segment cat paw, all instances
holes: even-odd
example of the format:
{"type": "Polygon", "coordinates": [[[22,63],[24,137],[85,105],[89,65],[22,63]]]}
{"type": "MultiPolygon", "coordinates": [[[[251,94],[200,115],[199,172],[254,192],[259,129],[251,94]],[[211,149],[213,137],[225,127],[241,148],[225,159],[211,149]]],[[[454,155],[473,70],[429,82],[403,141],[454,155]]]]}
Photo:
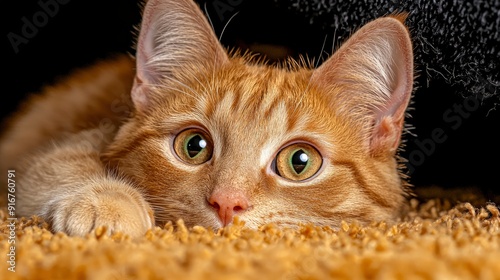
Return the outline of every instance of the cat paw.
{"type": "Polygon", "coordinates": [[[121,182],[115,182],[102,183],[92,186],[87,192],[75,194],[75,196],[70,198],[64,199],[53,205],[50,217],[53,231],[61,231],[73,236],[83,236],[102,226],[106,227],[108,235],[118,232],[128,235],[133,238],[140,237],[149,229],[155,225],[153,212],[151,208],[138,191],[130,186],[121,182]]]}

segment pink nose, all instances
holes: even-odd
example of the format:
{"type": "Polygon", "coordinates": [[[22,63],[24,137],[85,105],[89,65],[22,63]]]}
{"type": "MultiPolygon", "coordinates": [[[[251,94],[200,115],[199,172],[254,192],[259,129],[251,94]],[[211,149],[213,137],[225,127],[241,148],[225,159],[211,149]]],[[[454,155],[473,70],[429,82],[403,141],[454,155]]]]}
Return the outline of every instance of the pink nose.
{"type": "Polygon", "coordinates": [[[208,201],[211,206],[217,211],[219,218],[224,226],[225,226],[232,222],[234,215],[239,214],[245,211],[249,208],[249,203],[247,197],[243,193],[236,191],[215,191],[211,196],[208,201]]]}

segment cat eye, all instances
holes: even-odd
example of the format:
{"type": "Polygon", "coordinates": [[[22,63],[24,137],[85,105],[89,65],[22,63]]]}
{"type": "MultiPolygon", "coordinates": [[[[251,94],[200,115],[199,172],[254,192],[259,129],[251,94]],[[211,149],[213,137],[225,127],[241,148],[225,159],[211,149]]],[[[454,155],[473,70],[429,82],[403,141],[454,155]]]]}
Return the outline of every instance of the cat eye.
{"type": "Polygon", "coordinates": [[[202,130],[198,129],[188,129],[181,132],[175,137],[174,142],[174,150],[178,157],[185,162],[190,164],[197,165],[201,164],[208,161],[212,157],[213,147],[212,143],[207,135],[202,130]]]}
{"type": "Polygon", "coordinates": [[[287,179],[295,181],[302,181],[310,178],[318,172],[322,165],[322,157],[316,149],[310,145],[305,143],[297,143],[286,147],[279,152],[276,158],[275,163],[276,173],[280,176],[287,179]]]}

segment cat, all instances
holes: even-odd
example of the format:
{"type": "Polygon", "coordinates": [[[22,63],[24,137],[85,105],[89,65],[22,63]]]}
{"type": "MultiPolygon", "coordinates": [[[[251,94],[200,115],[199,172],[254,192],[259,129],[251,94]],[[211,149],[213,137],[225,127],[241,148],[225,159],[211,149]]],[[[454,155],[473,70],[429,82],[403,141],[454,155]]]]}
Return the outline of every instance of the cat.
{"type": "Polygon", "coordinates": [[[359,29],[329,58],[316,68],[292,62],[282,66],[269,66],[252,60],[250,56],[226,51],[219,42],[208,21],[195,2],[188,0],[149,0],[144,7],[135,56],[119,55],[77,72],[30,99],[10,120],[1,138],[2,171],[16,170],[16,215],[21,216],[39,215],[49,222],[53,231],[82,236],[103,225],[109,234],[121,232],[134,237],[140,236],[152,227],[181,219],[189,226],[197,225],[217,229],[229,225],[236,216],[252,229],[269,223],[292,228],[304,222],[336,228],[342,220],[357,220],[364,224],[374,221],[394,221],[405,203],[406,184],[397,159],[407,109],[413,89],[413,59],[410,35],[404,24],[404,14],[375,19],[359,29]]]}

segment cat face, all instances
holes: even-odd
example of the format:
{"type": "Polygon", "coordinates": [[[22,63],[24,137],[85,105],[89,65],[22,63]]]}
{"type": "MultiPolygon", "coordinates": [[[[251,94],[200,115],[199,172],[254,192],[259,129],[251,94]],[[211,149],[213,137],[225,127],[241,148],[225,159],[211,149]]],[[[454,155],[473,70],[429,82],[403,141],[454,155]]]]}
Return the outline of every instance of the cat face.
{"type": "Polygon", "coordinates": [[[117,169],[122,174],[135,182],[153,208],[158,224],[182,218],[186,224],[217,228],[227,225],[236,215],[252,228],[268,223],[294,227],[300,223],[336,226],[343,220],[357,219],[363,222],[392,219],[401,207],[404,193],[395,155],[400,139],[405,110],[412,90],[412,69],[411,46],[406,29],[397,18],[379,19],[362,28],[318,69],[295,67],[290,69],[260,65],[238,56],[229,57],[221,47],[206,20],[195,4],[189,1],[149,1],[145,9],[137,53],[137,73],[131,96],[136,107],[136,115],[122,127],[114,142],[103,155],[103,160],[117,169]]]}

